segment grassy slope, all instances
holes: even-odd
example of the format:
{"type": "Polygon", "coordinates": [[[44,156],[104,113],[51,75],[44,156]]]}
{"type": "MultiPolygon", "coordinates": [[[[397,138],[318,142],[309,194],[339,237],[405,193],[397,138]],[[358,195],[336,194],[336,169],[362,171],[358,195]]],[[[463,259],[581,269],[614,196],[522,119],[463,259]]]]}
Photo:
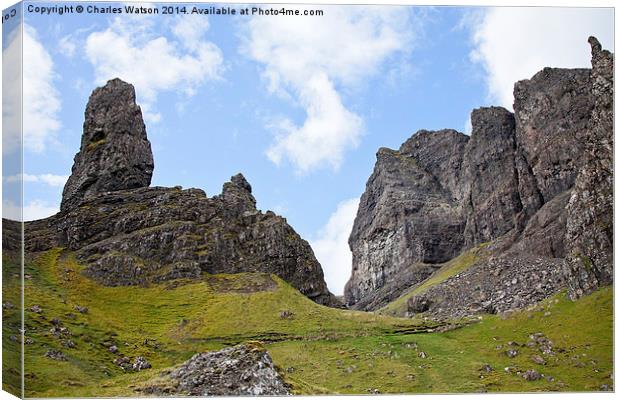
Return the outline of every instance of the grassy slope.
{"type": "Polygon", "coordinates": [[[20,344],[10,340],[11,336],[19,337],[19,330],[21,326],[21,316],[20,267],[8,253],[3,253],[2,273],[3,277],[2,301],[13,304],[14,308],[2,310],[3,323],[2,328],[2,389],[18,397],[22,396],[21,383],[21,349],[20,344]]]}
{"type": "MultiPolygon", "coordinates": [[[[246,340],[264,339],[275,362],[297,393],[364,393],[376,390],[383,392],[451,392],[470,391],[597,390],[602,383],[610,384],[612,366],[612,292],[607,288],[574,304],[559,296],[541,309],[522,313],[503,320],[496,316],[484,317],[481,323],[447,333],[402,334],[403,330],[416,327],[419,322],[367,313],[331,309],[315,304],[278,278],[262,274],[219,275],[202,282],[187,282],[175,288],[158,285],[146,288],[132,287],[105,288],[97,285],[78,274],[81,268],[70,255],[56,249],[29,263],[25,272],[34,277],[26,282],[26,308],[38,303],[44,309],[41,314],[26,311],[27,336],[36,342],[26,346],[26,396],[135,396],[135,388],[158,376],[160,371],[184,361],[196,352],[209,350],[246,340]],[[555,382],[529,382],[503,371],[504,366],[514,365],[524,370],[534,365],[528,358],[533,350],[523,347],[519,356],[511,360],[494,346],[513,340],[524,344],[529,333],[542,332],[567,351],[537,370],[555,377],[555,382]],[[117,344],[121,352],[130,357],[145,355],[154,368],[137,373],[124,373],[112,363],[116,356],[106,351],[111,342],[117,344]],[[56,316],[72,333],[76,349],[65,349],[49,331],[56,316]],[[62,350],[70,361],[60,362],[43,357],[49,348],[62,350]],[[497,370],[481,379],[478,370],[485,362],[497,370]],[[255,285],[272,289],[249,293],[244,288],[255,285]],[[73,309],[77,305],[89,307],[88,313],[82,314],[73,309]],[[279,318],[285,309],[295,314],[292,319],[279,318]],[[573,366],[576,354],[585,366],[573,366]],[[418,358],[419,351],[423,351],[430,357],[418,358]]],[[[17,312],[3,313],[4,324],[18,318],[17,312]]]]}
{"type": "MultiPolygon", "coordinates": [[[[216,275],[203,282],[187,282],[173,289],[158,284],[148,288],[134,287],[102,287],[79,274],[81,268],[70,255],[64,256],[59,248],[40,256],[26,267],[26,273],[34,277],[26,282],[26,320],[27,336],[33,339],[35,343],[26,346],[27,395],[45,396],[90,395],[107,393],[116,394],[117,385],[100,393],[97,383],[104,379],[121,377],[121,382],[127,376],[111,362],[117,357],[106,350],[114,342],[126,356],[144,355],[156,369],[183,362],[196,352],[219,348],[229,344],[251,339],[280,340],[284,338],[327,338],[351,335],[379,334],[403,327],[413,326],[414,322],[360,312],[344,311],[323,307],[312,302],[277,277],[263,274],[216,275]],[[50,332],[53,318],[59,318],[71,332],[76,349],[66,349],[50,332]],[[69,362],[58,362],[43,356],[49,348],[61,350],[69,357],[69,362]],[[244,289],[258,282],[266,283],[272,290],[243,294],[244,289]],[[293,319],[280,319],[280,312],[286,310],[293,312],[293,319]],[[87,306],[88,313],[82,314],[74,310],[75,306],[87,306]],[[36,304],[44,309],[40,314],[27,310],[36,304]]],[[[124,385],[117,393],[132,394],[124,385]]],[[[141,373],[127,379],[131,381],[149,374],[141,373]]],[[[16,318],[16,312],[6,318],[16,318]]]]}
{"type": "Polygon", "coordinates": [[[407,300],[414,296],[422,293],[432,286],[444,281],[449,278],[459,273],[464,271],[470,267],[485,256],[484,249],[488,244],[481,244],[467,251],[447,262],[439,269],[419,285],[415,286],[409,291],[379,310],[378,313],[388,315],[397,315],[404,316],[407,310],[407,300]]]}
{"type": "Polygon", "coordinates": [[[411,335],[387,335],[345,339],[340,341],[300,342],[282,342],[269,345],[272,356],[277,364],[285,370],[293,366],[292,373],[285,373],[287,380],[297,383],[299,393],[310,393],[318,391],[346,393],[385,392],[438,392],[599,390],[601,384],[611,385],[613,354],[612,348],[613,340],[612,289],[606,288],[575,303],[569,301],[561,294],[543,303],[535,309],[515,314],[505,319],[498,316],[485,316],[480,323],[444,333],[430,333],[411,335]],[[564,353],[556,352],[556,357],[545,357],[548,365],[540,366],[531,361],[531,356],[540,353],[525,346],[517,346],[519,356],[509,359],[505,354],[508,342],[527,343],[529,335],[537,332],[543,332],[564,353]],[[552,383],[545,380],[528,382],[514,373],[506,373],[503,368],[513,366],[522,371],[532,368],[555,379],[552,383]],[[484,364],[489,364],[496,370],[488,374],[479,371],[484,364]],[[426,358],[418,357],[420,350],[427,354],[426,358]]]}

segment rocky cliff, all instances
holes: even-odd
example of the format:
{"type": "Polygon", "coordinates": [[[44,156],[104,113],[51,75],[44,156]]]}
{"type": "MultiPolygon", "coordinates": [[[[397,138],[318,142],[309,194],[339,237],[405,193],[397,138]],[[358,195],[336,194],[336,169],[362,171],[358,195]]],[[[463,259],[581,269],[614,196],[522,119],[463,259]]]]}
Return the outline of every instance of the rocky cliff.
{"type": "Polygon", "coordinates": [[[72,251],[85,266],[84,274],[106,286],[145,285],[180,278],[199,279],[205,274],[251,272],[263,272],[276,274],[316,302],[329,305],[338,304],[333,295],[328,291],[321,268],[310,247],[283,218],[270,211],[263,213],[257,210],[251,186],[240,173],[224,184],[221,194],[209,198],[201,189],[149,187],[153,166],[151,149],[132,85],[114,79],[92,93],[87,106],[81,147],[63,192],[61,212],[47,219],[25,223],[26,248],[27,252],[37,252],[60,246],[72,251]]]}
{"type": "Polygon", "coordinates": [[[546,68],[529,79],[515,83],[514,113],[500,107],[485,107],[473,111],[471,137],[452,130],[418,131],[396,151],[382,148],[377,152],[377,162],[362,197],[349,242],[353,255],[352,275],[345,289],[345,301],[351,308],[376,309],[427,279],[441,264],[480,243],[490,243],[488,256],[467,270],[409,300],[410,312],[429,312],[454,316],[483,311],[498,312],[531,304],[568,285],[574,297],[612,281],[612,251],[613,55],[601,49],[596,39],[591,38],[593,70],[546,68]]]}
{"type": "Polygon", "coordinates": [[[610,52],[602,49],[600,44],[593,36],[589,40],[592,47],[592,94],[594,98],[594,109],[587,125],[580,138],[584,145],[583,165],[578,174],[567,208],[567,226],[565,239],[569,252],[567,257],[565,270],[570,296],[576,298],[589,293],[601,286],[613,283],[613,91],[613,71],[614,57],[610,52]]]}

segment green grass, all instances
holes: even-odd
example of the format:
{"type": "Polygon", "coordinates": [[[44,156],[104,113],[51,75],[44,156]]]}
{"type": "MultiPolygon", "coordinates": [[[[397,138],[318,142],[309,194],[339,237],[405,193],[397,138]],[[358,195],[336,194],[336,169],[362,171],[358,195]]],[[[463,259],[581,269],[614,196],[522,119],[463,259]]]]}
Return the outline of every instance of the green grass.
{"type": "MultiPolygon", "coordinates": [[[[257,274],[213,275],[202,281],[179,281],[174,286],[169,283],[147,287],[103,287],[79,273],[83,270],[70,253],[64,253],[62,249],[55,249],[41,255],[26,267],[26,272],[34,278],[25,282],[27,336],[35,341],[26,347],[25,369],[27,374],[26,395],[31,396],[77,396],[83,386],[88,390],[103,379],[124,379],[125,374],[111,362],[117,357],[106,350],[112,343],[116,344],[122,353],[131,357],[143,355],[150,361],[154,369],[164,368],[184,361],[197,352],[214,349],[248,340],[318,339],[382,333],[415,326],[415,322],[360,312],[336,310],[315,304],[275,275],[257,274]],[[70,331],[77,348],[67,350],[50,332],[53,318],[59,318],[70,331]],[[43,356],[48,349],[62,350],[70,359],[66,362],[53,361],[43,356]],[[280,311],[291,311],[294,317],[285,319],[280,317],[280,311]],[[28,310],[35,304],[44,308],[40,314],[28,310]],[[89,307],[85,315],[75,311],[76,306],[89,307]]],[[[149,376],[140,372],[139,377],[149,376]]]]}
{"type": "Polygon", "coordinates": [[[108,141],[104,138],[88,144],[86,150],[89,151],[89,152],[94,150],[101,145],[106,143],[108,141]]]}
{"type": "Polygon", "coordinates": [[[602,384],[612,385],[613,339],[612,289],[606,288],[574,303],[561,293],[535,309],[514,314],[504,320],[499,316],[485,316],[479,323],[444,333],[429,333],[410,335],[383,335],[344,339],[336,341],[288,342],[275,343],[268,346],[273,359],[282,369],[287,380],[294,383],[296,391],[301,394],[330,393],[352,394],[378,391],[382,393],[410,393],[431,392],[435,393],[478,392],[597,391],[602,384]],[[548,365],[536,365],[531,359],[532,355],[542,353],[526,346],[517,346],[519,354],[513,359],[504,355],[509,341],[525,345],[530,334],[542,331],[563,352],[555,351],[556,357],[545,356],[548,365]],[[555,379],[550,383],[545,379],[529,382],[514,373],[508,373],[503,369],[511,366],[521,371],[533,369],[555,379]],[[495,370],[488,374],[479,369],[485,364],[490,364],[495,370]],[[420,358],[418,352],[424,352],[428,357],[420,358]]]}
{"type": "Polygon", "coordinates": [[[469,250],[468,250],[446,263],[423,282],[416,286],[406,293],[379,310],[378,313],[388,315],[398,315],[403,316],[407,311],[407,302],[411,297],[423,293],[431,287],[446,280],[455,275],[466,270],[485,257],[485,248],[488,244],[481,244],[469,250]]]}
{"type": "Polygon", "coordinates": [[[19,329],[21,325],[21,294],[20,271],[21,267],[19,263],[15,261],[17,256],[4,253],[3,256],[2,272],[3,278],[2,299],[3,303],[9,302],[15,307],[2,310],[2,380],[2,389],[18,397],[22,396],[21,379],[21,348],[20,344],[10,340],[11,336],[19,337],[19,329]]]}
{"type": "MultiPolygon", "coordinates": [[[[566,390],[597,390],[601,384],[609,384],[612,369],[612,290],[608,288],[574,303],[559,295],[538,307],[503,319],[498,316],[485,316],[479,323],[445,333],[410,333],[414,331],[426,332],[428,327],[422,321],[354,311],[332,309],[315,304],[276,276],[264,274],[212,275],[201,281],[179,281],[145,287],[103,287],[81,275],[82,268],[70,252],[54,249],[27,263],[25,273],[34,277],[26,282],[26,336],[35,341],[25,347],[26,397],[136,396],[139,388],[158,378],[161,372],[183,362],[196,353],[252,340],[263,341],[283,375],[297,393],[367,393],[377,391],[388,393],[566,390]],[[533,366],[529,358],[533,350],[523,346],[518,357],[510,359],[494,347],[512,340],[525,344],[528,334],[540,331],[567,350],[538,370],[555,378],[554,382],[529,382],[503,371],[504,366],[514,365],[524,370],[533,366]],[[154,368],[138,373],[125,373],[112,362],[117,357],[106,350],[114,342],[122,353],[132,358],[142,354],[154,368]],[[76,347],[68,350],[50,331],[53,318],[59,318],[70,331],[76,347]],[[67,362],[55,361],[43,356],[48,349],[62,350],[68,358],[67,362]],[[483,363],[490,363],[496,371],[482,378],[478,370],[483,363]],[[27,310],[35,303],[44,309],[40,314],[27,310]],[[82,314],[74,309],[76,305],[88,307],[88,313],[82,314]],[[280,318],[280,311],[292,312],[293,318],[280,318]],[[585,366],[573,366],[576,354],[585,366]],[[430,357],[417,357],[422,350],[430,357]]],[[[5,337],[8,324],[19,320],[18,308],[2,314],[5,337]]],[[[11,357],[19,353],[15,342],[3,342],[4,352],[11,357]]],[[[6,285],[3,289],[5,300],[16,294],[6,285]]],[[[455,266],[443,276],[449,276],[462,266],[455,266]]],[[[13,265],[5,260],[4,274],[13,265]]],[[[11,360],[5,356],[4,364],[11,360]]]]}

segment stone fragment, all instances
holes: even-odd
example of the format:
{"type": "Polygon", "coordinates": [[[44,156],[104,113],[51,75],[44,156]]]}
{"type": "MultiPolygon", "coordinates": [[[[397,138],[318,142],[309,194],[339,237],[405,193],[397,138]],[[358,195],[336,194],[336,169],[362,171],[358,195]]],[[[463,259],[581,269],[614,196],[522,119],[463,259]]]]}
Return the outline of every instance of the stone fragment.
{"type": "Polygon", "coordinates": [[[522,376],[525,380],[530,381],[538,380],[542,378],[542,375],[538,372],[535,370],[527,370],[526,372],[522,374],[522,376]]]}
{"type": "Polygon", "coordinates": [[[137,356],[139,357],[136,357],[132,365],[132,370],[136,372],[146,369],[147,369],[151,368],[151,364],[142,356],[137,356]]]}
{"type": "Polygon", "coordinates": [[[45,357],[58,361],[68,361],[67,357],[65,356],[63,352],[62,352],[58,350],[50,349],[46,351],[45,356],[45,357]]]}
{"type": "Polygon", "coordinates": [[[515,349],[508,349],[505,353],[509,358],[513,358],[517,356],[518,355],[518,351],[515,349]]]}

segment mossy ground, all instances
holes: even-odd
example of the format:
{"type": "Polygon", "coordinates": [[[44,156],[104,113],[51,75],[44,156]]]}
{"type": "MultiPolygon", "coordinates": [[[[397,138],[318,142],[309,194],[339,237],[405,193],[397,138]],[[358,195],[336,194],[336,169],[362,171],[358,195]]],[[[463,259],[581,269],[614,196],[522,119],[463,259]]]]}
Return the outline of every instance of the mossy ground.
{"type": "MultiPolygon", "coordinates": [[[[145,287],[103,287],[82,276],[81,267],[70,253],[57,249],[38,256],[26,264],[25,273],[33,277],[26,280],[26,336],[35,342],[25,346],[26,397],[136,396],[139,388],[159,376],[161,371],[183,362],[197,352],[206,351],[245,341],[262,340],[274,361],[296,393],[388,393],[568,390],[598,390],[601,384],[611,384],[612,360],[612,289],[606,288],[573,304],[560,294],[533,309],[506,317],[486,316],[478,323],[445,333],[412,333],[428,329],[423,321],[327,308],[313,303],[277,277],[263,274],[216,275],[202,281],[183,281],[145,287]],[[542,332],[564,351],[540,367],[529,360],[535,349],[520,346],[518,357],[509,358],[497,346],[512,341],[524,343],[533,332],[542,332]],[[136,373],[125,373],[112,362],[117,357],[106,349],[113,343],[119,347],[119,352],[130,357],[145,356],[154,368],[136,373]],[[70,333],[76,348],[65,348],[50,331],[53,318],[59,318],[70,333]],[[515,374],[503,371],[508,365],[524,371],[534,367],[555,380],[528,382],[515,374]],[[48,349],[62,350],[69,361],[56,361],[43,356],[48,349]],[[490,364],[496,370],[488,374],[478,371],[483,364],[490,364]],[[41,314],[29,310],[35,303],[43,308],[41,314]],[[75,306],[89,307],[87,314],[76,311],[75,306]],[[293,317],[282,318],[281,311],[289,311],[293,317]]],[[[4,301],[18,295],[19,287],[10,283],[20,266],[4,260],[4,301]]],[[[3,330],[6,338],[8,326],[19,321],[19,307],[3,312],[3,330]]],[[[19,353],[19,344],[4,340],[5,368],[19,353]]],[[[5,387],[12,382],[5,369],[5,387]]]]}

